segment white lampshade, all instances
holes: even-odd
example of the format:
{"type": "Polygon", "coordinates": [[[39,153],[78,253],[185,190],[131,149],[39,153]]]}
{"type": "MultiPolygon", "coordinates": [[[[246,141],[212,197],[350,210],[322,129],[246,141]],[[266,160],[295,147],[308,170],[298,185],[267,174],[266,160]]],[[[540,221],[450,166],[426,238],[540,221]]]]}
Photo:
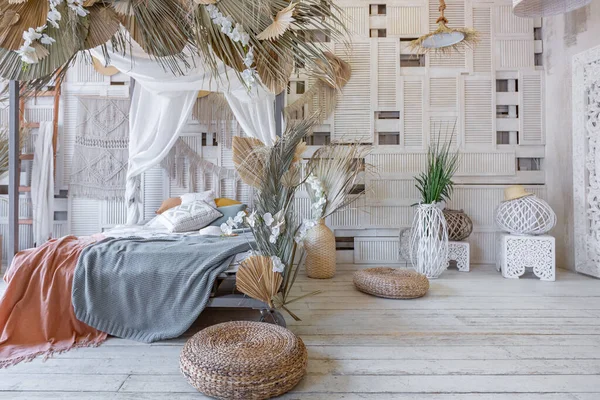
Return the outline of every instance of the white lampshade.
{"type": "Polygon", "coordinates": [[[513,0],[513,13],[519,17],[545,17],[565,13],[582,7],[592,2],[589,0],[513,0]]]}
{"type": "Polygon", "coordinates": [[[463,33],[455,31],[455,32],[442,33],[438,33],[431,36],[426,39],[422,42],[421,46],[425,48],[441,48],[455,45],[463,40],[465,36],[463,33]]]}

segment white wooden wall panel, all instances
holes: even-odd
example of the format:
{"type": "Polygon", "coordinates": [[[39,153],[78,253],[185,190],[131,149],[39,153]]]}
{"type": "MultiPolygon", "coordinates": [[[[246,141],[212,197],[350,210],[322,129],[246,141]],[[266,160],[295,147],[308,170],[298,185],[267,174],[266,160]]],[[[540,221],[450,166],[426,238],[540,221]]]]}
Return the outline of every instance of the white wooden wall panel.
{"type": "Polygon", "coordinates": [[[102,229],[118,225],[122,225],[126,223],[127,217],[127,212],[126,206],[124,200],[117,200],[115,201],[101,201],[101,223],[102,229]]]}
{"type": "Polygon", "coordinates": [[[397,106],[396,102],[397,98],[397,82],[399,63],[399,42],[396,40],[379,40],[377,44],[377,91],[378,109],[388,108],[396,110],[397,106]]]}
{"type": "Polygon", "coordinates": [[[495,134],[493,130],[493,122],[494,116],[492,106],[493,91],[492,88],[492,81],[487,79],[469,80],[467,78],[464,82],[464,107],[465,145],[487,145],[491,146],[494,142],[495,134]]]}
{"type": "MultiPolygon", "coordinates": [[[[350,64],[351,62],[352,69],[352,75],[343,90],[342,94],[339,98],[334,113],[334,126],[333,139],[340,141],[372,141],[372,134],[371,91],[372,86],[371,81],[371,47],[369,42],[353,42],[350,64]]],[[[338,53],[343,52],[345,45],[336,43],[335,48],[338,53]]]]}
{"type": "Polygon", "coordinates": [[[534,68],[534,47],[533,34],[530,39],[504,39],[496,41],[496,64],[499,69],[509,69],[530,68],[534,68]]]}
{"type": "Polygon", "coordinates": [[[143,193],[143,205],[144,219],[148,220],[154,217],[156,212],[162,203],[168,196],[165,195],[165,187],[164,182],[166,178],[166,173],[160,166],[156,166],[147,171],[143,175],[142,187],[143,193]]]}
{"type": "Polygon", "coordinates": [[[440,143],[451,142],[454,148],[458,148],[460,127],[460,123],[456,115],[444,116],[440,116],[432,114],[429,119],[429,135],[431,144],[440,143]]]}
{"type": "Polygon", "coordinates": [[[499,34],[533,34],[533,28],[534,18],[519,18],[514,15],[511,5],[501,5],[496,7],[495,17],[495,32],[499,34]]]}
{"type": "Polygon", "coordinates": [[[338,212],[329,217],[327,221],[328,225],[335,228],[354,228],[362,225],[362,216],[364,212],[365,206],[365,200],[364,196],[360,196],[358,199],[338,212]]]}
{"type": "Polygon", "coordinates": [[[356,237],[354,244],[354,262],[357,264],[388,264],[400,262],[399,253],[399,246],[397,238],[368,238],[356,237]]]}
{"type": "Polygon", "coordinates": [[[77,198],[73,198],[70,202],[69,216],[70,220],[70,233],[77,236],[85,236],[94,234],[102,231],[100,215],[99,211],[101,206],[101,202],[93,199],[77,198]]]}
{"type": "Polygon", "coordinates": [[[429,79],[430,85],[429,95],[430,101],[430,107],[434,108],[451,109],[455,109],[457,105],[457,77],[433,77],[429,79]]]}
{"type": "MultiPolygon", "coordinates": [[[[445,15],[449,22],[448,26],[452,28],[458,28],[465,27],[465,0],[445,0],[446,6],[445,15]]],[[[436,22],[440,14],[439,9],[439,0],[429,0],[429,25],[430,31],[434,31],[438,26],[436,22]]]]}
{"type": "Polygon", "coordinates": [[[492,38],[491,33],[492,29],[491,24],[491,10],[489,6],[478,7],[473,8],[473,28],[479,32],[480,40],[473,50],[473,66],[474,72],[490,73],[492,69],[492,38]]]}
{"type": "Polygon", "coordinates": [[[416,188],[414,179],[374,179],[369,181],[369,189],[366,193],[367,201],[368,204],[373,204],[373,201],[382,201],[386,200],[393,201],[397,201],[400,199],[418,200],[419,196],[419,192],[416,188]]]}
{"type": "Polygon", "coordinates": [[[522,75],[521,82],[522,110],[521,111],[522,130],[521,141],[522,144],[542,144],[543,140],[543,113],[542,100],[543,96],[542,83],[542,75],[536,72],[534,73],[526,73],[522,75]]]}
{"type": "Polygon", "coordinates": [[[365,37],[369,37],[369,10],[368,5],[364,5],[354,6],[341,6],[343,13],[343,20],[348,28],[351,34],[356,36],[365,37]]]}
{"type": "Polygon", "coordinates": [[[423,143],[423,114],[424,110],[423,105],[424,98],[423,93],[423,82],[421,79],[411,80],[405,78],[403,82],[403,111],[402,115],[403,123],[403,144],[407,147],[422,147],[423,143]]]}
{"type": "Polygon", "coordinates": [[[415,37],[421,34],[423,30],[421,24],[424,7],[414,6],[388,6],[388,36],[398,36],[415,37]]]}

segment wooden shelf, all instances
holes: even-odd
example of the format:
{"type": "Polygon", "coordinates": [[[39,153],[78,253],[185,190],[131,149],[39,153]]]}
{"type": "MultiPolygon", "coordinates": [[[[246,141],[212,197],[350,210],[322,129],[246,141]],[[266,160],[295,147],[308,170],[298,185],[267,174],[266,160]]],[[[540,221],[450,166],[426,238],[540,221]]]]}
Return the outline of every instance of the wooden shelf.
{"type": "Polygon", "coordinates": [[[31,187],[29,186],[19,186],[19,192],[22,193],[27,193],[31,192],[31,187]]]}
{"type": "Polygon", "coordinates": [[[29,123],[24,123],[21,125],[25,128],[29,128],[32,129],[41,127],[39,122],[27,122],[29,123]]]}
{"type": "Polygon", "coordinates": [[[32,160],[34,159],[34,155],[33,153],[30,153],[26,154],[21,154],[19,157],[20,160],[32,160]]]}
{"type": "Polygon", "coordinates": [[[19,225],[31,225],[33,224],[33,220],[31,219],[19,219],[19,225]]]}
{"type": "Polygon", "coordinates": [[[56,95],[56,91],[52,90],[48,90],[50,91],[41,91],[34,94],[34,97],[53,97],[56,95]]]}

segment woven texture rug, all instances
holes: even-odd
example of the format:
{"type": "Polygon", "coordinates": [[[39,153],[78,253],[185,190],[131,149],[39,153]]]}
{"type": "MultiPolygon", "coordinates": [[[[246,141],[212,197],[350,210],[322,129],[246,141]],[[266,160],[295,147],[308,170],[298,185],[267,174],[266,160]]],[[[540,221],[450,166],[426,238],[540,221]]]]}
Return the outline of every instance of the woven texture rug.
{"type": "Polygon", "coordinates": [[[128,99],[119,99],[100,97],[79,97],[77,129],[70,184],[70,194],[76,196],[104,200],[122,199],[125,193],[126,178],[128,163],[129,121],[128,116],[130,104],[128,99]]]}

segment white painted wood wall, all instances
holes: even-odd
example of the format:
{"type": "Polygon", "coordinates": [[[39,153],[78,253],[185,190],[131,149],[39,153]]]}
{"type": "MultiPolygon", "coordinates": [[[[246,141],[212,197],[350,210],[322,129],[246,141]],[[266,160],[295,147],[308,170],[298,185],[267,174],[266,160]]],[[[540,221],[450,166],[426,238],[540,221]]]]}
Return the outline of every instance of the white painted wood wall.
{"type": "MultiPolygon", "coordinates": [[[[473,26],[481,32],[481,43],[473,50],[468,49],[441,57],[425,56],[423,67],[407,67],[399,60],[409,54],[407,41],[433,29],[438,15],[438,0],[339,0],[339,4],[347,14],[352,35],[350,49],[340,43],[324,43],[327,47],[352,63],[353,73],[335,111],[316,131],[329,133],[333,141],[357,140],[375,145],[373,152],[366,161],[376,167],[377,173],[365,176],[366,194],[349,209],[336,214],[328,222],[338,237],[355,237],[354,261],[358,263],[398,263],[397,236],[400,229],[412,224],[412,206],[419,198],[412,178],[422,170],[426,160],[426,151],[436,127],[457,123],[456,144],[463,155],[463,162],[456,178],[457,186],[450,207],[464,209],[473,219],[476,228],[470,239],[473,263],[494,263],[496,255],[493,210],[502,199],[502,190],[509,184],[521,183],[542,197],[546,195],[544,166],[545,146],[543,107],[544,74],[535,64],[535,54],[541,52],[541,42],[534,40],[534,28],[539,27],[539,21],[513,17],[509,1],[446,0],[450,26],[473,26]],[[519,158],[542,160],[540,170],[530,171],[519,169],[519,158]],[[379,133],[399,134],[399,145],[379,145],[379,133]],[[386,4],[386,15],[370,15],[371,4],[386,4]],[[398,112],[398,119],[378,119],[378,112],[398,112]],[[509,144],[497,144],[497,131],[506,132],[509,144]],[[385,29],[386,37],[370,38],[371,29],[385,29]],[[503,80],[504,92],[496,91],[497,80],[503,80]],[[502,108],[503,116],[496,117],[497,106],[502,108]]],[[[121,74],[108,78],[97,74],[90,65],[80,62],[69,73],[64,85],[60,122],[61,131],[58,155],[57,189],[67,190],[76,131],[77,109],[77,94],[124,97],[129,95],[129,80],[121,74]]],[[[95,233],[125,222],[125,208],[123,202],[108,202],[70,197],[64,206],[69,220],[57,223],[56,235],[72,234],[83,235],[95,233]]],[[[144,174],[144,214],[151,218],[163,199],[187,192],[187,187],[180,187],[158,166],[144,174]]],[[[202,135],[205,128],[192,119],[186,128],[186,142],[206,158],[219,165],[232,167],[231,150],[222,145],[212,146],[212,132],[206,135],[206,145],[202,147],[202,135]]],[[[220,196],[233,197],[232,182],[218,181],[209,176],[202,178],[197,170],[195,180],[201,188],[214,189],[220,196]]],[[[301,194],[297,200],[298,211],[305,214],[309,211],[309,200],[301,194]]],[[[240,184],[237,191],[239,199],[249,203],[252,191],[240,184]]],[[[31,246],[29,226],[22,229],[22,248],[31,246]]],[[[0,232],[6,231],[6,210],[0,205],[0,232]]],[[[296,84],[291,82],[288,102],[297,98],[296,84]]],[[[304,74],[295,74],[292,81],[304,81],[307,89],[310,83],[304,74]]]]}

